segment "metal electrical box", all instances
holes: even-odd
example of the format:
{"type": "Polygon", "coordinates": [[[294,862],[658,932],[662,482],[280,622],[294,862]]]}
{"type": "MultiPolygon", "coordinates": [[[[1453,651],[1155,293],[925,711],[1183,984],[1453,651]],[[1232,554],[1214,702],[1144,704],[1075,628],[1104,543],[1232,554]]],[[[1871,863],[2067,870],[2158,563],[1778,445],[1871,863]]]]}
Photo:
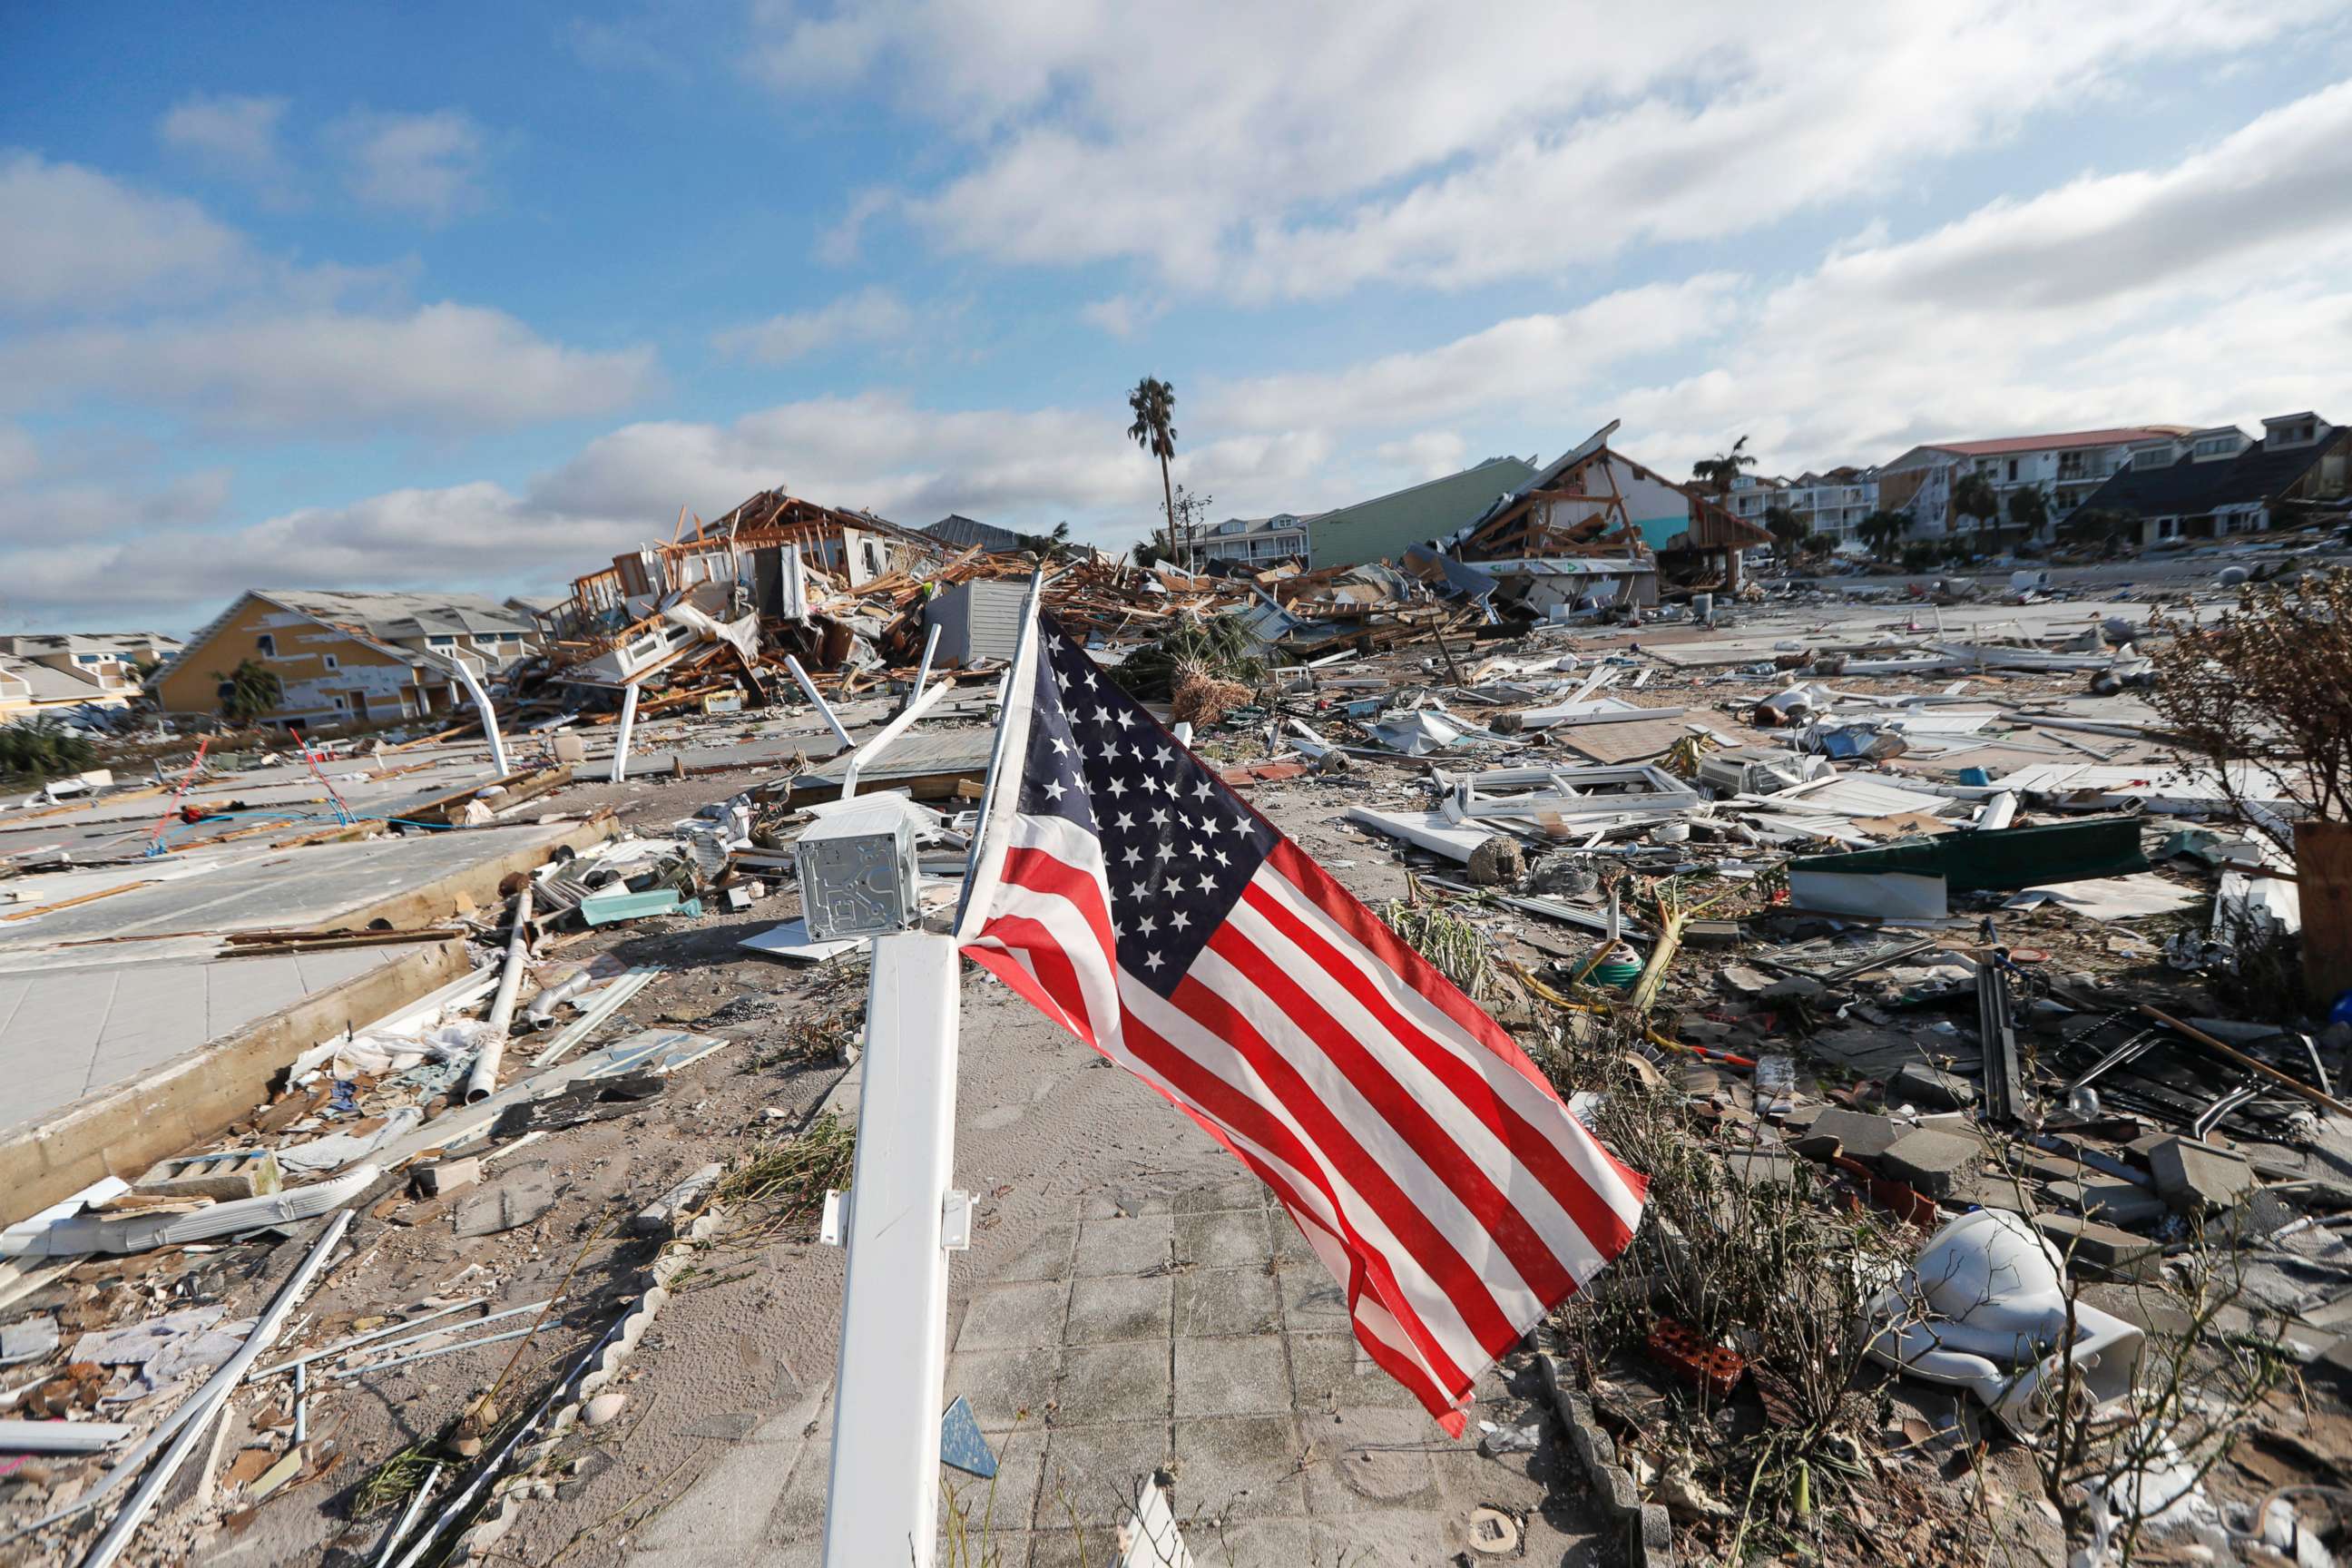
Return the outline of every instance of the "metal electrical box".
{"type": "Polygon", "coordinates": [[[889,797],[878,797],[873,805],[829,813],[807,828],[794,843],[794,855],[809,939],[817,942],[871,937],[908,929],[918,924],[916,823],[913,815],[889,797]]]}

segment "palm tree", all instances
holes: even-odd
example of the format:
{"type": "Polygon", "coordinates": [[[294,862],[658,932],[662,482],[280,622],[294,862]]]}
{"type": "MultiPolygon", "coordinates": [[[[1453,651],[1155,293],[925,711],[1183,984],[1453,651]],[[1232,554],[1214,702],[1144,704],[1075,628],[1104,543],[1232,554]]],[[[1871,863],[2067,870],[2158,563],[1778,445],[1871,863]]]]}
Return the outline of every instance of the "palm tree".
{"type": "Polygon", "coordinates": [[[1727,451],[1695,463],[1693,468],[1694,479],[1713,489],[1719,502],[1727,501],[1734,483],[1743,468],[1753,468],[1757,461],[1756,457],[1745,451],[1749,437],[1743,434],[1727,451]]]}
{"type": "Polygon", "coordinates": [[[1792,558],[1797,552],[1799,544],[1811,531],[1806,522],[1787,508],[1777,505],[1767,509],[1762,515],[1763,524],[1773,539],[1780,553],[1785,558],[1792,558]]]}
{"type": "Polygon", "coordinates": [[[1999,514],[2000,507],[1998,493],[1989,479],[1981,473],[1970,473],[1961,478],[1953,488],[1952,507],[1955,515],[1969,518],[1978,531],[1999,514]]]}
{"type": "Polygon", "coordinates": [[[2029,485],[2011,492],[2007,506],[2010,521],[2023,530],[2023,537],[2028,540],[2035,539],[2049,520],[2050,514],[2047,500],[2040,489],[2029,485]]]}
{"type": "Polygon", "coordinates": [[[1875,557],[1884,559],[1888,548],[1908,530],[1911,521],[1904,514],[1881,509],[1873,511],[1857,525],[1856,535],[1875,557]]]}
{"type": "Polygon", "coordinates": [[[1129,395],[1129,404],[1135,418],[1128,432],[1131,439],[1159,459],[1163,479],[1163,495],[1167,511],[1170,543],[1181,554],[1182,541],[1178,537],[1173,493],[1169,465],[1174,454],[1177,432],[1171,422],[1175,395],[1171,384],[1148,376],[1140,379],[1129,395]]]}
{"type": "Polygon", "coordinates": [[[249,658],[241,661],[227,676],[215,671],[214,679],[226,688],[219,700],[219,710],[224,718],[239,727],[252,722],[277,708],[284,696],[279,676],[257,660],[249,658]]]}
{"type": "Polygon", "coordinates": [[[1058,522],[1050,531],[1037,534],[1015,532],[1016,544],[1020,549],[1034,553],[1043,562],[1058,562],[1067,559],[1073,551],[1069,543],[1070,525],[1066,520],[1058,522]]]}

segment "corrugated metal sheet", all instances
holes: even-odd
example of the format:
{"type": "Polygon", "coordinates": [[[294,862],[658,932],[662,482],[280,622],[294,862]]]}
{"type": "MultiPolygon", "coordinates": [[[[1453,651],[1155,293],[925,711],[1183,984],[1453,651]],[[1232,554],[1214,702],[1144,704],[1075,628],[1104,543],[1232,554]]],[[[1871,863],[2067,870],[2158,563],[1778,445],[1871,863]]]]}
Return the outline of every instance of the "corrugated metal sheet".
{"type": "Polygon", "coordinates": [[[1853,817],[1875,817],[1916,811],[1939,816],[1958,808],[1960,803],[1949,797],[1898,788],[1850,774],[1813,782],[1765,797],[1800,809],[1832,812],[1853,817]]]}
{"type": "Polygon", "coordinates": [[[1015,650],[1029,584],[1021,581],[976,580],[961,585],[935,598],[926,610],[926,622],[942,627],[938,659],[945,667],[966,667],[984,659],[1011,660],[1015,650]]]}
{"type": "Polygon", "coordinates": [[[1694,730],[1709,730],[1727,743],[1734,739],[1700,716],[1687,715],[1682,718],[1651,721],[1646,720],[1562,728],[1551,731],[1551,742],[1597,763],[1618,765],[1661,757],[1694,730]]]}

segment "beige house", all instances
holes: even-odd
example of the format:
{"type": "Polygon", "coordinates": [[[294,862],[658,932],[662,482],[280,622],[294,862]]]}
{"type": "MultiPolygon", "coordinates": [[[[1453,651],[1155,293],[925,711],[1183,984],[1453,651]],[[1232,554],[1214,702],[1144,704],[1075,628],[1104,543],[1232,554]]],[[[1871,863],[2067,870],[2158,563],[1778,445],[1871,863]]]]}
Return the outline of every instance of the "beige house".
{"type": "Polygon", "coordinates": [[[152,632],[0,635],[0,721],[43,710],[84,706],[124,707],[141,696],[140,668],[165,661],[181,648],[180,640],[152,632]]]}
{"type": "Polygon", "coordinates": [[[538,629],[528,616],[487,596],[463,594],[249,590],[196,636],[149,685],[162,710],[172,713],[217,713],[232,672],[245,660],[253,659],[278,676],[284,695],[263,722],[303,727],[392,721],[449,712],[467,700],[452,662],[463,662],[487,684],[539,647],[538,629]]]}

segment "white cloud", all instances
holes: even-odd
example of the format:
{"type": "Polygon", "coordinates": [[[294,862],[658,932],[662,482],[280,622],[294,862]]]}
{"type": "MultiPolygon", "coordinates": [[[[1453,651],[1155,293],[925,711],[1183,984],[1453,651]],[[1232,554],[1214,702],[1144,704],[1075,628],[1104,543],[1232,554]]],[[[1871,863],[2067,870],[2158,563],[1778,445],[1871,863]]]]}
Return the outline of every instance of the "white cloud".
{"type": "Polygon", "coordinates": [[[97,310],[173,294],[182,297],[215,290],[252,261],[243,238],[185,199],[151,195],[79,164],[51,163],[32,153],[0,153],[0,211],[7,214],[8,241],[0,245],[0,310],[20,312],[97,310]]]}
{"type": "Polygon", "coordinates": [[[0,425],[0,493],[28,485],[42,466],[40,447],[30,433],[15,425],[0,425]]]}
{"type": "Polygon", "coordinates": [[[757,490],[780,484],[796,493],[922,525],[955,509],[993,520],[1000,512],[1034,522],[1042,512],[1073,516],[1141,504],[1159,494],[1158,468],[1124,439],[1124,414],[1112,409],[927,411],[893,394],[809,399],[749,414],[727,425],[667,422],[632,425],[602,437],[534,488],[535,498],[562,511],[606,510],[649,518],[673,514],[682,501],[708,517],[757,490]]]}
{"type": "Polygon", "coordinates": [[[289,103],[285,98],[196,94],[171,108],[158,122],[157,136],[166,148],[188,155],[211,170],[271,191],[283,191],[290,174],[278,142],[279,126],[289,103]]]}
{"type": "Polygon", "coordinates": [[[56,405],[76,396],[101,395],[172,410],[208,428],[240,431],[373,431],[386,426],[456,429],[507,426],[611,411],[646,391],[654,380],[650,350],[593,353],[548,342],[502,311],[444,302],[397,313],[366,314],[325,310],[258,312],[211,321],[81,328],[0,344],[0,399],[56,405]]]}
{"type": "Polygon", "coordinates": [[[1271,375],[1212,387],[1207,405],[1216,423],[1254,428],[1396,426],[1452,419],[1473,410],[1550,405],[1572,390],[1592,387],[1598,374],[1624,360],[1709,337],[1730,320],[1739,279],[1728,274],[1704,274],[1679,283],[1649,285],[1604,295],[1570,311],[1517,317],[1435,348],[1396,353],[1331,372],[1271,375]]]}
{"type": "Polygon", "coordinates": [[[2210,423],[2314,406],[2337,419],[2352,417],[2352,83],[2292,101],[2167,167],[2084,177],[2025,200],[2003,198],[1917,238],[1839,246],[1814,271],[1747,301],[1709,368],[1672,384],[1629,392],[1618,404],[1632,427],[1657,430],[1656,446],[1680,462],[1748,430],[1770,468],[1885,460],[1921,440],[2153,422],[2210,423]]]}
{"type": "Polygon", "coordinates": [[[1334,0],[1276,6],[1213,0],[1139,40],[1131,11],[1102,0],[971,7],[948,0],[871,0],[825,10],[764,0],[755,12],[754,69],[795,95],[873,81],[969,150],[965,164],[902,205],[942,247],[1041,266],[1139,258],[1177,285],[1256,299],[1327,295],[1377,279],[1454,288],[1511,276],[1549,276],[1643,243],[1730,236],[1839,197],[1897,189],[1914,167],[2000,140],[2034,113],[2095,98],[2127,68],[2156,58],[2216,64],[2307,25],[2326,5],[2188,0],[2046,6],[2018,0],[1867,9],[1821,0],[1764,9],[1726,3],[1627,14],[1622,6],[1520,0],[1460,14],[1406,0],[1334,0]]]}
{"type": "Polygon", "coordinates": [[[713,335],[713,345],[723,353],[772,364],[782,363],[845,343],[877,343],[904,337],[913,327],[913,313],[891,290],[877,286],[838,299],[814,310],[774,315],[762,321],[725,330],[713,335]]]}
{"type": "Polygon", "coordinates": [[[836,268],[851,266],[857,258],[863,243],[864,230],[873,220],[896,208],[900,200],[895,194],[884,189],[874,188],[862,191],[853,197],[844,216],[820,234],[813,251],[818,260],[836,268]]]}
{"type": "Polygon", "coordinates": [[[1087,302],[1079,309],[1081,318],[1110,335],[1123,341],[1131,339],[1167,311],[1166,302],[1156,300],[1139,300],[1130,295],[1121,294],[1087,302]]]}
{"type": "Polygon", "coordinates": [[[356,109],[340,119],[331,132],[345,161],[345,182],[352,195],[364,205],[439,224],[474,208],[482,202],[487,139],[480,126],[462,110],[445,109],[421,113],[394,113],[356,109]]]}
{"type": "Polygon", "coordinates": [[[1466,468],[1467,445],[1462,436],[1451,430],[1424,430],[1399,439],[1379,444],[1373,453],[1382,462],[1407,472],[1416,480],[1438,478],[1466,468]]]}
{"type": "Polygon", "coordinates": [[[208,429],[261,433],[491,428],[617,410],[655,384],[652,352],[640,347],[595,352],[551,342],[503,311],[453,302],[410,304],[395,271],[330,265],[299,266],[265,254],[192,202],[144,193],[97,172],[19,153],[0,162],[0,209],[10,213],[16,243],[0,247],[0,310],[49,316],[46,327],[0,339],[0,408],[58,413],[89,397],[167,410],[208,429]]]}

